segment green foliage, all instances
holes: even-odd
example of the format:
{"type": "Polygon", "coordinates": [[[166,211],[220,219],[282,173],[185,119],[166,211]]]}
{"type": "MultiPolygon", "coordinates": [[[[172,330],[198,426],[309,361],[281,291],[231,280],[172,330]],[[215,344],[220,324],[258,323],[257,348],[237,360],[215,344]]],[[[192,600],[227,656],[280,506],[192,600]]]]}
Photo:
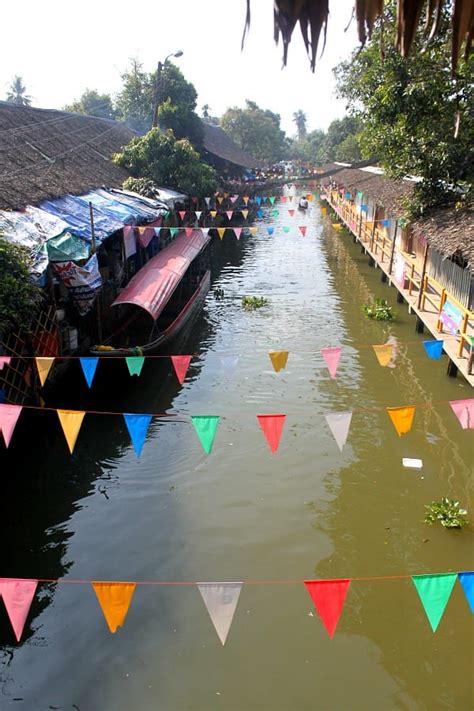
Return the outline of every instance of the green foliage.
{"type": "Polygon", "coordinates": [[[110,94],[100,94],[95,90],[86,89],[80,98],[68,105],[64,106],[64,111],[98,117],[108,119],[116,119],[116,112],[110,94]]]}
{"type": "Polygon", "coordinates": [[[41,292],[30,280],[28,268],[29,260],[27,251],[23,248],[6,241],[0,237],[0,331],[28,325],[41,300],[41,292]]]}
{"type": "Polygon", "coordinates": [[[268,299],[264,297],[248,296],[242,296],[242,306],[247,310],[255,310],[261,308],[265,306],[269,303],[268,299]]]}
{"type": "Polygon", "coordinates": [[[171,186],[175,189],[189,195],[202,196],[210,195],[215,191],[217,183],[217,177],[213,167],[201,162],[199,155],[187,139],[177,140],[171,131],[162,134],[159,129],[153,129],[143,136],[134,138],[121,152],[113,157],[114,162],[128,170],[134,178],[145,178],[152,181],[159,186],[171,186]]]}
{"type": "Polygon", "coordinates": [[[234,107],[227,109],[221,119],[221,126],[231,137],[238,146],[255,157],[270,162],[276,162],[283,158],[285,151],[285,133],[280,127],[280,116],[268,110],[260,109],[255,102],[247,100],[245,109],[234,107]]]}
{"type": "Polygon", "coordinates": [[[142,177],[137,178],[135,177],[129,177],[124,181],[123,186],[124,189],[134,192],[138,194],[152,199],[156,197],[156,191],[158,190],[158,186],[150,179],[142,177]]]}
{"type": "Polygon", "coordinates": [[[460,61],[457,77],[451,74],[451,34],[448,7],[442,13],[439,34],[428,42],[417,32],[410,56],[403,59],[393,46],[395,34],[395,2],[386,2],[384,14],[384,58],[380,52],[381,26],[378,20],[372,38],[363,49],[354,52],[350,60],[340,63],[335,71],[339,96],[346,100],[350,111],[362,120],[363,128],[359,139],[364,157],[377,156],[389,176],[417,175],[425,179],[417,186],[407,212],[412,216],[422,213],[427,207],[441,204],[452,199],[454,193],[472,183],[473,175],[472,147],[474,134],[474,114],[470,108],[473,104],[474,57],[467,62],[460,61]]]}
{"type": "MultiPolygon", "coordinates": [[[[173,64],[167,62],[162,69],[159,82],[159,98],[158,121],[159,126],[164,129],[172,129],[174,134],[178,138],[188,138],[196,149],[202,149],[204,133],[201,121],[195,111],[197,103],[197,93],[194,85],[186,80],[180,69],[173,64]]],[[[157,80],[155,72],[152,76],[153,83],[157,80]]]]}
{"type": "Polygon", "coordinates": [[[137,58],[131,58],[129,67],[122,75],[122,88],[116,99],[116,108],[119,117],[125,121],[128,125],[139,133],[143,133],[150,129],[152,123],[152,119],[154,88],[153,75],[149,74],[143,70],[143,66],[137,58]]]}
{"type": "Polygon", "coordinates": [[[425,506],[427,512],[423,522],[431,525],[436,522],[439,521],[444,528],[461,528],[469,524],[466,517],[467,513],[466,509],[459,508],[461,502],[443,497],[440,502],[431,502],[431,504],[425,506]]]}
{"type": "Polygon", "coordinates": [[[26,88],[21,77],[19,76],[14,76],[9,88],[6,98],[7,102],[23,106],[30,106],[32,101],[32,97],[26,94],[26,88]]]}
{"type": "Polygon", "coordinates": [[[315,164],[320,164],[336,160],[344,162],[355,162],[361,159],[361,153],[359,143],[359,134],[361,130],[361,124],[358,119],[347,116],[340,119],[336,119],[329,126],[327,132],[317,129],[307,134],[303,138],[293,141],[289,149],[289,157],[301,160],[315,164]]]}
{"type": "Polygon", "coordinates": [[[395,319],[395,315],[391,306],[389,306],[387,300],[376,298],[374,303],[370,303],[363,306],[362,309],[368,319],[380,321],[391,321],[395,319]]]}

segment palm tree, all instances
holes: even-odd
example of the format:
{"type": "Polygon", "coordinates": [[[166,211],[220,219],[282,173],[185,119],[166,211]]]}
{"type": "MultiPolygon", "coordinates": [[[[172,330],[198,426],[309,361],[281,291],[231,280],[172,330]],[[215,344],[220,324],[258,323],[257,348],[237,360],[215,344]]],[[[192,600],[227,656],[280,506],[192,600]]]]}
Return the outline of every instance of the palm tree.
{"type": "Polygon", "coordinates": [[[293,113],[293,120],[296,125],[297,129],[298,136],[298,140],[301,140],[305,138],[307,133],[307,128],[306,126],[307,122],[307,118],[305,113],[301,109],[293,113]]]}
{"type": "Polygon", "coordinates": [[[32,97],[26,94],[26,88],[21,77],[15,76],[12,81],[10,85],[10,90],[7,94],[7,101],[14,104],[24,106],[30,106],[32,101],[32,97]]]}

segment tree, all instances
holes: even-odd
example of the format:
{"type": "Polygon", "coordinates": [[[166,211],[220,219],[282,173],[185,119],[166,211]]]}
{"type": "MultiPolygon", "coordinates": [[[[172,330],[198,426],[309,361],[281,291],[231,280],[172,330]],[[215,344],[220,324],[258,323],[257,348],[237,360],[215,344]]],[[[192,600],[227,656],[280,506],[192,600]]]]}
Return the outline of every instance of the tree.
{"type": "Polygon", "coordinates": [[[268,110],[261,110],[255,102],[247,100],[245,109],[234,107],[227,109],[221,120],[221,126],[241,148],[255,157],[271,162],[275,162],[281,159],[285,152],[285,133],[280,127],[280,116],[268,110]]]}
{"type": "Polygon", "coordinates": [[[361,146],[365,156],[377,155],[388,175],[399,177],[409,174],[422,177],[423,181],[416,185],[414,199],[409,207],[409,216],[420,214],[426,207],[441,204],[472,185],[473,172],[472,149],[474,133],[474,117],[471,113],[474,60],[459,63],[457,76],[451,75],[450,32],[448,10],[441,14],[439,32],[423,50],[419,36],[414,39],[413,51],[408,59],[402,59],[392,45],[395,29],[396,16],[394,2],[386,3],[384,24],[385,46],[385,58],[381,59],[379,46],[381,29],[378,21],[372,38],[364,49],[336,67],[335,71],[339,95],[347,100],[351,112],[362,119],[361,146]]]}
{"type": "Polygon", "coordinates": [[[341,119],[337,119],[331,122],[328,128],[324,144],[324,149],[321,155],[325,161],[332,161],[336,160],[349,161],[349,158],[341,158],[342,154],[348,152],[347,149],[350,143],[352,157],[350,160],[359,160],[361,156],[356,137],[361,129],[361,122],[357,117],[351,116],[346,116],[341,119]],[[339,147],[345,144],[346,146],[345,150],[339,147]],[[346,143],[349,138],[353,139],[346,143]]]}
{"type": "Polygon", "coordinates": [[[10,85],[10,89],[7,95],[6,101],[14,104],[24,106],[30,106],[32,102],[32,97],[26,94],[26,88],[21,77],[15,75],[10,85]]]}
{"type": "Polygon", "coordinates": [[[116,119],[116,113],[110,94],[100,94],[95,90],[86,89],[80,98],[68,105],[64,106],[64,111],[98,117],[108,119],[116,119]]]}
{"type": "MultiPolygon", "coordinates": [[[[187,81],[178,67],[171,63],[166,62],[163,67],[159,78],[158,113],[158,124],[163,130],[172,129],[176,138],[187,138],[199,151],[203,144],[204,133],[201,121],[195,110],[197,105],[197,93],[193,84],[187,81]]],[[[156,80],[156,73],[152,75],[153,84],[156,80]]]]}
{"type": "Polygon", "coordinates": [[[326,135],[324,131],[320,129],[317,129],[307,134],[302,141],[297,140],[293,142],[289,150],[289,158],[294,159],[301,160],[308,163],[319,164],[326,161],[325,146],[326,135]]]}
{"type": "Polygon", "coordinates": [[[214,193],[217,183],[217,176],[215,170],[210,166],[202,162],[198,153],[187,139],[176,139],[172,131],[162,132],[155,127],[143,136],[134,138],[121,152],[113,157],[114,162],[128,170],[134,178],[146,178],[153,181],[158,186],[169,186],[188,195],[199,196],[207,196],[214,193]]]}
{"type": "Polygon", "coordinates": [[[41,300],[41,291],[31,282],[28,268],[29,260],[28,252],[24,248],[6,241],[0,237],[0,332],[12,328],[18,328],[28,324],[38,307],[41,300]]]}
{"type": "Polygon", "coordinates": [[[122,88],[116,99],[116,107],[118,115],[133,129],[140,133],[144,133],[150,129],[152,121],[154,88],[153,76],[145,72],[142,65],[137,58],[131,58],[129,67],[122,75],[122,88]]]}
{"type": "Polygon", "coordinates": [[[301,109],[293,113],[293,121],[296,125],[297,129],[298,140],[301,141],[306,137],[307,131],[307,118],[305,113],[301,109]]]}

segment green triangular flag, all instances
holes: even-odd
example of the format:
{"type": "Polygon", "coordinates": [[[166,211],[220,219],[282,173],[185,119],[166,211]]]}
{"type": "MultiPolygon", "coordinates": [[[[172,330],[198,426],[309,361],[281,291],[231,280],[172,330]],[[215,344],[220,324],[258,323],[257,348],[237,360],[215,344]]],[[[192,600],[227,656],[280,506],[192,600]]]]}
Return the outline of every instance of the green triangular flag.
{"type": "Polygon", "coordinates": [[[196,431],[204,451],[209,455],[212,450],[213,444],[215,437],[217,428],[220,418],[219,416],[192,416],[191,419],[196,431]]]}
{"type": "Polygon", "coordinates": [[[445,574],[422,575],[412,576],[412,580],[415,586],[429,621],[433,631],[435,632],[442,617],[449,599],[457,577],[457,573],[443,573],[445,574]]]}
{"type": "Polygon", "coordinates": [[[275,196],[270,196],[269,199],[271,204],[273,205],[275,202],[275,196]]]}
{"type": "Polygon", "coordinates": [[[134,357],[126,357],[126,361],[129,372],[131,376],[135,375],[139,376],[141,372],[145,359],[143,356],[139,357],[132,356],[134,357]]]}
{"type": "Polygon", "coordinates": [[[170,233],[173,238],[177,233],[178,231],[178,228],[176,227],[170,227],[170,233]]]}
{"type": "Polygon", "coordinates": [[[274,217],[278,217],[279,213],[278,209],[274,209],[273,211],[272,209],[272,216],[274,217]]]}

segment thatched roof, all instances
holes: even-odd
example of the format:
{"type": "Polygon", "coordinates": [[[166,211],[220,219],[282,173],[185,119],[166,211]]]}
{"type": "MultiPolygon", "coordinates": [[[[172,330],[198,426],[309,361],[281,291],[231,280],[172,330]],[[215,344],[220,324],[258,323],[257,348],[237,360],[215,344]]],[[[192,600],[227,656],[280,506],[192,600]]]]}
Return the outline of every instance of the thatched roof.
{"type": "Polygon", "coordinates": [[[365,196],[385,209],[390,217],[396,218],[400,217],[403,211],[403,198],[411,194],[416,184],[415,180],[407,179],[395,179],[385,176],[379,169],[371,167],[363,168],[342,167],[335,163],[322,167],[321,171],[330,177],[323,178],[323,183],[327,184],[332,181],[352,192],[363,192],[365,196]]]}
{"type": "Polygon", "coordinates": [[[241,167],[248,168],[257,168],[261,166],[261,162],[242,150],[221,127],[203,122],[204,134],[204,147],[207,152],[241,167]]]}
{"type": "Polygon", "coordinates": [[[123,125],[114,121],[61,111],[40,109],[20,106],[0,101],[0,209],[22,210],[28,204],[35,205],[45,199],[59,197],[68,193],[80,194],[101,186],[120,187],[129,174],[111,162],[111,156],[134,137],[135,133],[123,125]]]}
{"type": "Polygon", "coordinates": [[[411,225],[414,235],[426,238],[428,244],[446,257],[450,257],[458,251],[469,264],[470,271],[474,274],[474,211],[472,207],[467,209],[459,210],[445,208],[432,211],[429,215],[417,221],[411,225]]]}

